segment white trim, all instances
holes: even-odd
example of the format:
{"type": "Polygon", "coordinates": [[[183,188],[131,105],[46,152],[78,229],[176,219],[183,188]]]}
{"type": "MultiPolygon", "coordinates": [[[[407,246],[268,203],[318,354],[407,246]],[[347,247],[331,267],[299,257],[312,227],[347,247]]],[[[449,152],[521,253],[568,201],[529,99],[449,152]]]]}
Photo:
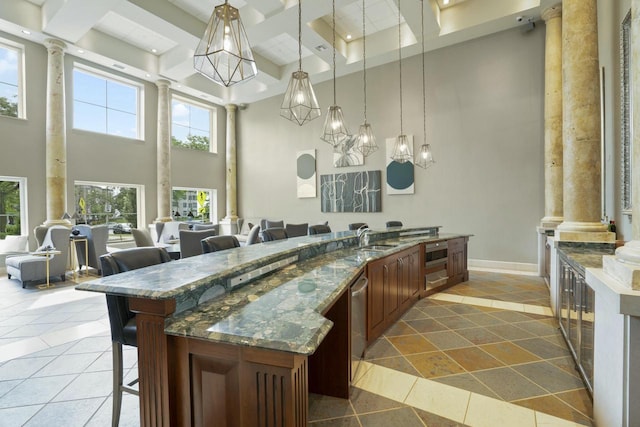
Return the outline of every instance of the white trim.
{"type": "MultiPolygon", "coordinates": [[[[10,50],[16,51],[17,57],[17,85],[18,101],[17,118],[22,119],[26,119],[26,100],[25,57],[25,49],[24,45],[2,38],[0,38],[0,47],[10,50]]],[[[6,118],[11,116],[2,116],[6,118]]]]}
{"type": "Polygon", "coordinates": [[[476,259],[468,259],[468,267],[470,270],[485,271],[493,271],[507,273],[533,275],[538,277],[538,268],[537,264],[531,263],[506,262],[504,261],[482,260],[476,259]]]}

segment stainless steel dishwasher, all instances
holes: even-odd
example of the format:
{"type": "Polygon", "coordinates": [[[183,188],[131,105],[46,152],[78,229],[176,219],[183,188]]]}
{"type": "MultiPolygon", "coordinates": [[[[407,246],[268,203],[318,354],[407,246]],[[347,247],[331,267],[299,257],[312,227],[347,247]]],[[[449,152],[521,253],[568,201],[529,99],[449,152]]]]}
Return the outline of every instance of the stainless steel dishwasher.
{"type": "Polygon", "coordinates": [[[351,368],[351,382],[356,378],[357,371],[363,358],[367,342],[366,340],[367,330],[367,296],[368,280],[366,276],[362,275],[351,285],[351,357],[352,361],[351,368]]]}

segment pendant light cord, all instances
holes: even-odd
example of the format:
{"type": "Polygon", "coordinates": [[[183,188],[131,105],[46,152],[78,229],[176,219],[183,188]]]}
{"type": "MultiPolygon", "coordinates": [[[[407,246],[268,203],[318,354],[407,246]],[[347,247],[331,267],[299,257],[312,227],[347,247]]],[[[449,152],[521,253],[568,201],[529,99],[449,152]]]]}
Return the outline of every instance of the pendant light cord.
{"type": "Polygon", "coordinates": [[[400,100],[400,134],[403,135],[403,114],[402,83],[402,56],[401,33],[401,0],[398,0],[398,35],[399,57],[399,74],[400,80],[399,78],[400,100]]]}
{"type": "Polygon", "coordinates": [[[425,0],[421,0],[421,20],[422,42],[422,75],[423,107],[423,131],[424,139],[423,143],[426,144],[427,139],[426,122],[426,85],[425,62],[425,42],[424,19],[424,4],[425,0]]]}
{"type": "Polygon", "coordinates": [[[366,29],[365,8],[366,8],[365,4],[366,0],[362,0],[362,17],[363,39],[363,68],[364,90],[364,123],[367,124],[367,85],[366,64],[366,29]]]}
{"type": "Polygon", "coordinates": [[[336,40],[335,33],[335,0],[332,0],[332,36],[333,58],[333,106],[337,105],[336,100],[336,55],[335,38],[336,40]]]}
{"type": "Polygon", "coordinates": [[[302,54],[301,33],[301,1],[303,0],[298,0],[298,42],[299,64],[299,71],[302,71],[302,54]]]}

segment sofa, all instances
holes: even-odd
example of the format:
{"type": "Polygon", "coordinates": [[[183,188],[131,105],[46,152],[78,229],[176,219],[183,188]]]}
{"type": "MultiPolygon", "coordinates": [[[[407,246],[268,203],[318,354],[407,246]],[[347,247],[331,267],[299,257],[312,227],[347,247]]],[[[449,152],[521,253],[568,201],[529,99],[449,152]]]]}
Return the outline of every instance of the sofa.
{"type": "Polygon", "coordinates": [[[0,269],[5,269],[5,260],[7,256],[16,255],[20,255],[28,253],[28,236],[16,235],[7,235],[4,239],[0,239],[0,269]]]}

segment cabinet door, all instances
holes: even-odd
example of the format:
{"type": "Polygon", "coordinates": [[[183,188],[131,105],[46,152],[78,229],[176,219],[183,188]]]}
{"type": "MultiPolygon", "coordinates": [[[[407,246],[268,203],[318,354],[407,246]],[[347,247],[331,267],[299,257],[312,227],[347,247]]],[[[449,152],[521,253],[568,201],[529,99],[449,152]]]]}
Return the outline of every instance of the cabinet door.
{"type": "Polygon", "coordinates": [[[384,306],[387,325],[394,321],[400,315],[400,300],[401,295],[400,282],[398,279],[398,268],[399,264],[397,256],[391,256],[384,259],[388,261],[386,262],[384,267],[385,271],[384,278],[384,291],[385,299],[384,306]]]}
{"type": "Polygon", "coordinates": [[[581,306],[580,329],[580,362],[587,385],[590,391],[593,392],[593,377],[594,355],[594,348],[595,296],[595,291],[583,280],[581,288],[581,306]]]}
{"type": "Polygon", "coordinates": [[[466,254],[466,246],[464,238],[460,238],[456,239],[448,240],[448,259],[447,266],[449,279],[447,284],[456,284],[466,280],[467,265],[466,254]]]}
{"type": "Polygon", "coordinates": [[[409,291],[410,297],[412,301],[418,298],[420,292],[422,288],[421,284],[423,283],[424,277],[421,270],[422,264],[420,256],[421,256],[421,247],[419,246],[411,251],[408,257],[409,263],[409,291]]]}
{"type": "Polygon", "coordinates": [[[398,258],[398,282],[400,305],[400,310],[403,312],[410,307],[412,302],[411,297],[411,262],[410,258],[411,254],[404,251],[398,258]]]}
{"type": "Polygon", "coordinates": [[[385,285],[386,279],[385,277],[388,273],[388,269],[383,259],[369,263],[367,270],[367,275],[369,280],[367,314],[367,340],[370,345],[385,331],[385,285]]]}

